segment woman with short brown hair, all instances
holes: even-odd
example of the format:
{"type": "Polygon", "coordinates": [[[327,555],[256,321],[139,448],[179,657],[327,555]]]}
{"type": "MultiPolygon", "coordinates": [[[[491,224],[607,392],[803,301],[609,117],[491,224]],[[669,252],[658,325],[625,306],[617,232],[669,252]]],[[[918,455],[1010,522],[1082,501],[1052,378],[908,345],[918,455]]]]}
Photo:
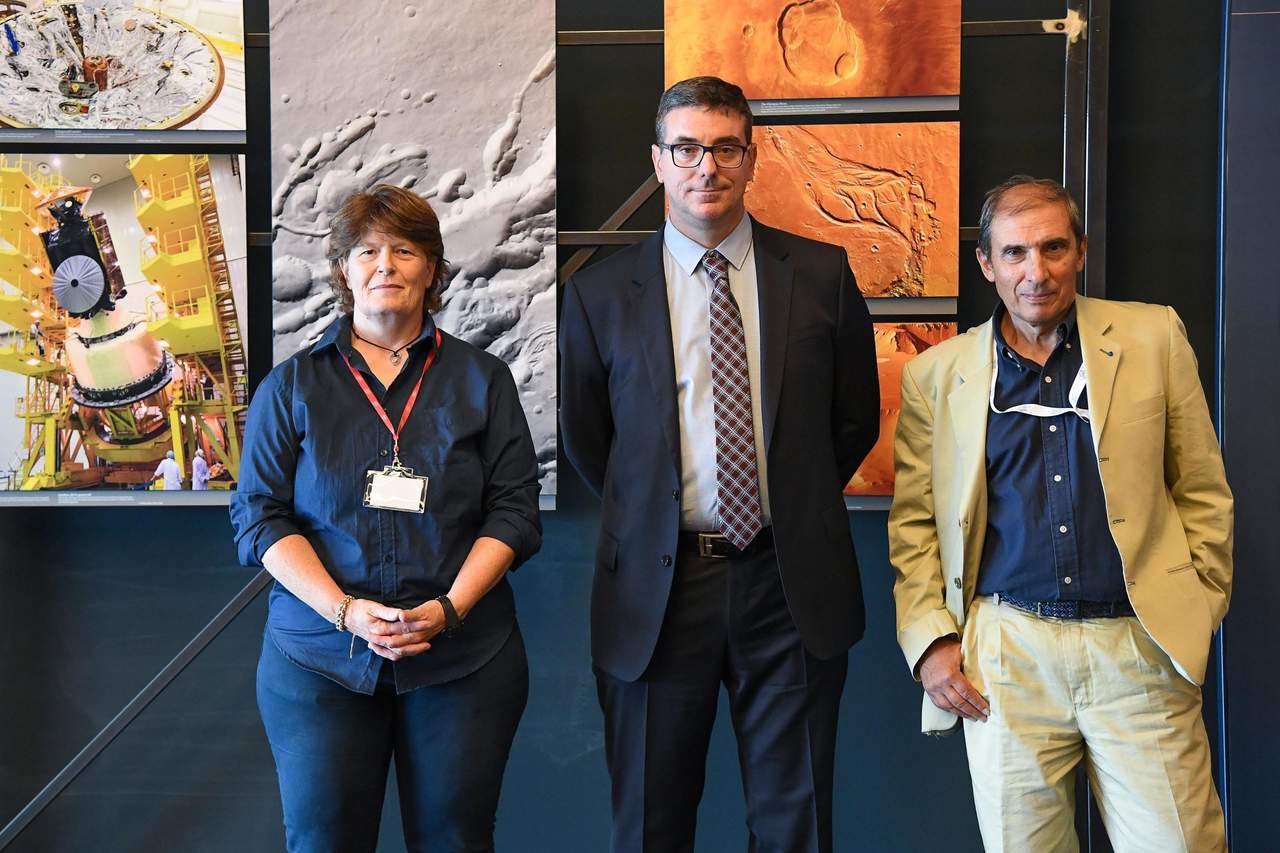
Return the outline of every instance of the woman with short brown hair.
{"type": "Polygon", "coordinates": [[[275,578],[258,675],[258,701],[278,771],[289,851],[373,851],[390,762],[394,758],[408,850],[491,850],[499,790],[512,739],[528,695],[527,663],[506,575],[540,548],[537,460],[514,381],[504,362],[438,329],[432,318],[448,275],[438,219],[424,200],[404,188],[381,185],[350,197],[332,220],[328,251],[340,315],[316,343],[273,369],[250,405],[240,479],[230,510],[242,562],[266,567],[275,578]]]}

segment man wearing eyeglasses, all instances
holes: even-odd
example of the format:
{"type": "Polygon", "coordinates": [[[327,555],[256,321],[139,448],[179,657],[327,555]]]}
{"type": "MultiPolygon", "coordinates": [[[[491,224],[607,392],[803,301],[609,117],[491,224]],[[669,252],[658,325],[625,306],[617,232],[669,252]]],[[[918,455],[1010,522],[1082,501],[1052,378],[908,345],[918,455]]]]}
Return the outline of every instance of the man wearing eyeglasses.
{"type": "Polygon", "coordinates": [[[561,435],[566,456],[603,503],[592,600],[592,649],[612,780],[613,851],[692,851],[709,739],[722,683],[727,690],[746,794],[750,850],[829,851],[836,720],[849,649],[863,632],[863,601],[842,489],[878,437],[878,385],[871,321],[842,249],[769,228],[748,217],[742,200],[755,165],[750,108],[738,86],[703,76],[672,85],[660,99],[651,159],[667,194],[668,221],[657,233],[566,281],[561,320],[561,435]]]}

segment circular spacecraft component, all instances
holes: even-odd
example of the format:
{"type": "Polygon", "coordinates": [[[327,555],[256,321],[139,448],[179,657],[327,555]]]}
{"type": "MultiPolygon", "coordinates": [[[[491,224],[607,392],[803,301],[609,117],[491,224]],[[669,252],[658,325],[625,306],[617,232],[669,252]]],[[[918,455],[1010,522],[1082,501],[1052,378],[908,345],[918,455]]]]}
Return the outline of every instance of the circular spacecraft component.
{"type": "Polygon", "coordinates": [[[74,255],[63,261],[54,271],[52,288],[55,297],[60,305],[73,315],[85,315],[92,311],[99,303],[107,287],[107,282],[101,266],[86,255],[74,255]]]}
{"type": "Polygon", "coordinates": [[[205,112],[221,93],[225,75],[222,57],[207,37],[168,15],[120,3],[62,2],[30,9],[4,19],[5,28],[12,33],[0,69],[0,124],[22,128],[163,129],[183,126],[205,112]]]}

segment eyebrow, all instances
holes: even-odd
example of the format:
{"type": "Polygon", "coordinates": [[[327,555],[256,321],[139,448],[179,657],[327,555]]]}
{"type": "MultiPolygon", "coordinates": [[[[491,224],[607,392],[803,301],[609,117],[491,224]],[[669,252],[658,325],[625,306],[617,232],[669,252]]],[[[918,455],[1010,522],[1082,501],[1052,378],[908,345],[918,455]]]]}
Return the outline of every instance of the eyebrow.
{"type": "MultiPolygon", "coordinates": [[[[1033,245],[1042,248],[1052,244],[1061,242],[1070,245],[1071,239],[1065,236],[1053,236],[1033,245]]],[[[1006,252],[1010,250],[1025,250],[1029,248],[1029,244],[1009,243],[999,247],[1000,252],[1006,252]]]]}
{"type": "MultiPolygon", "coordinates": [[[[740,138],[733,136],[724,136],[713,140],[709,145],[733,144],[745,146],[747,143],[743,142],[740,138]]],[[[688,136],[678,136],[669,143],[667,143],[672,145],[689,143],[702,145],[702,143],[698,140],[688,136]]]]}

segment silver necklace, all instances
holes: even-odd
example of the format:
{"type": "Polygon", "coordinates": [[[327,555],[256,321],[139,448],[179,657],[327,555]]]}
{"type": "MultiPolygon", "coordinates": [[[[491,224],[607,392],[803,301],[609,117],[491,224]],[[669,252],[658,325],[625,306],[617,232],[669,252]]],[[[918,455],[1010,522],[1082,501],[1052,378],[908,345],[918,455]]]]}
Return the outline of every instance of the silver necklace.
{"type": "Polygon", "coordinates": [[[391,363],[395,366],[399,366],[402,358],[402,354],[412,341],[406,343],[396,348],[390,348],[369,340],[365,338],[352,328],[352,334],[361,341],[389,353],[391,363]]]}

